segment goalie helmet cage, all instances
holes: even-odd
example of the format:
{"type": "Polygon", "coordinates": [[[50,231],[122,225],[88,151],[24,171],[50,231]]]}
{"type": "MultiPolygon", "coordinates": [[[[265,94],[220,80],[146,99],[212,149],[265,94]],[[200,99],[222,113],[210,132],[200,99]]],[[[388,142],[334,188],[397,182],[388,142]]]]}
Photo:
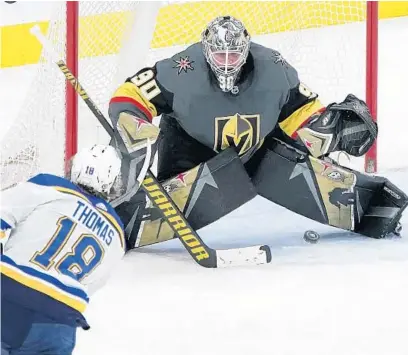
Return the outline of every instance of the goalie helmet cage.
{"type": "MultiPolygon", "coordinates": [[[[206,24],[216,16],[229,14],[241,19],[245,24],[254,41],[279,51],[285,59],[298,70],[300,80],[319,95],[324,104],[342,101],[350,91],[360,97],[364,96],[375,118],[377,110],[377,53],[378,3],[373,1],[303,2],[280,1],[262,2],[253,1],[241,2],[208,1],[176,2],[134,2],[130,1],[84,2],[68,1],[54,3],[55,10],[44,33],[106,117],[110,97],[119,84],[145,66],[176,53],[200,38],[200,34],[206,24]]],[[[96,143],[108,143],[108,136],[71,87],[47,53],[43,49],[34,79],[21,109],[7,136],[1,143],[1,183],[3,188],[26,179],[39,172],[63,173],[66,163],[79,148],[96,143]]],[[[377,156],[375,146],[365,157],[365,167],[367,172],[375,172],[377,167],[377,156]]]]}

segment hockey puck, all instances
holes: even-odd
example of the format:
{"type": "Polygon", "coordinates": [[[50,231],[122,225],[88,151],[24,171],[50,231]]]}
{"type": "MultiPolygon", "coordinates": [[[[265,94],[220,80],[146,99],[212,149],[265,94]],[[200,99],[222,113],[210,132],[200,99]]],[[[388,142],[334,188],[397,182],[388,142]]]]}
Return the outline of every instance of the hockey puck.
{"type": "Polygon", "coordinates": [[[314,244],[315,243],[317,243],[320,238],[320,235],[316,232],[311,230],[307,230],[304,234],[304,236],[303,237],[306,242],[314,244]]]}
{"type": "Polygon", "coordinates": [[[402,224],[399,222],[398,222],[394,230],[394,233],[398,236],[400,236],[402,231],[402,224]]]}

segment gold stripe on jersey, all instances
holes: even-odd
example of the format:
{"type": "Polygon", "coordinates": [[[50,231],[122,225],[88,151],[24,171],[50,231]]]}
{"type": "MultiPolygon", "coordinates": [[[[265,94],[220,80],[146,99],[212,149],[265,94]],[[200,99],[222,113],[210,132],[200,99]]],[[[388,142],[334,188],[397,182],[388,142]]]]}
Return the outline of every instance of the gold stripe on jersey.
{"type": "Polygon", "coordinates": [[[10,266],[6,265],[5,263],[1,263],[1,273],[18,282],[23,285],[47,295],[54,299],[59,301],[82,313],[85,311],[87,304],[86,302],[57,288],[56,286],[52,286],[51,284],[47,285],[45,281],[43,282],[38,279],[27,274],[10,266]]]}
{"type": "Polygon", "coordinates": [[[324,107],[319,100],[315,100],[305,105],[304,105],[295,111],[288,117],[283,121],[279,123],[280,128],[289,136],[291,136],[301,127],[303,123],[315,113],[324,107]]]}
{"type": "Polygon", "coordinates": [[[126,97],[131,99],[142,105],[150,114],[153,117],[157,116],[157,112],[156,108],[149,100],[145,98],[140,89],[133,83],[130,82],[126,82],[120,86],[115,92],[112,98],[113,102],[116,97],[126,97]]]}
{"type": "Polygon", "coordinates": [[[92,206],[105,217],[106,217],[116,230],[119,235],[120,239],[121,247],[124,248],[125,246],[125,239],[123,230],[119,224],[113,216],[106,211],[103,210],[95,206],[93,206],[91,202],[86,196],[75,190],[58,186],[54,186],[55,189],[60,192],[70,194],[85,200],[87,202],[92,206]]]}
{"type": "Polygon", "coordinates": [[[74,195],[84,200],[90,204],[92,205],[91,201],[83,194],[75,190],[59,186],[54,186],[55,189],[60,192],[69,194],[74,195]]]}

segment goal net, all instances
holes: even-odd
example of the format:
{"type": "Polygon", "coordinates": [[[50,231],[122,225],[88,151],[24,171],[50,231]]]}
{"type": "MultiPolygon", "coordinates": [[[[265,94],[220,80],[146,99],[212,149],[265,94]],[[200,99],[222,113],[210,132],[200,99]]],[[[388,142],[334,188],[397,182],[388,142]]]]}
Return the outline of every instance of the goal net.
{"type": "MultiPolygon", "coordinates": [[[[288,1],[258,2],[254,1],[242,2],[115,2],[104,2],[79,2],[78,17],[70,12],[65,2],[56,2],[53,16],[44,32],[56,50],[65,59],[68,55],[77,64],[79,80],[107,118],[108,102],[117,85],[145,65],[151,65],[158,60],[176,53],[190,44],[199,40],[201,32],[207,23],[217,16],[229,14],[243,20],[254,41],[276,49],[298,70],[301,81],[317,93],[325,104],[342,101],[349,92],[365,99],[366,37],[366,2],[345,1],[333,2],[294,2],[288,1]],[[75,30],[75,20],[79,26],[75,30]],[[77,39],[77,53],[75,44],[77,39]]],[[[93,144],[108,142],[108,136],[83,102],[78,99],[78,110],[67,97],[65,78],[44,50],[22,107],[1,139],[1,187],[5,188],[41,172],[60,174],[64,172],[65,162],[75,150],[76,140],[79,148],[93,144]],[[73,124],[77,116],[78,128],[73,124]]]]}

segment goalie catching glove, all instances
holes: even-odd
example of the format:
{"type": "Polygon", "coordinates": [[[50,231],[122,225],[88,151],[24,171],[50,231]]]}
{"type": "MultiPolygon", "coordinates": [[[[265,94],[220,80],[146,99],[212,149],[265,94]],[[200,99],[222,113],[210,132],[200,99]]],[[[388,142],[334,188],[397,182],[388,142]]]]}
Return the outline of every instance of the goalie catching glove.
{"type": "Polygon", "coordinates": [[[356,157],[364,155],[372,145],[377,137],[378,131],[377,124],[373,119],[365,102],[350,93],[343,102],[330,104],[323,113],[317,113],[313,115],[306,125],[297,131],[299,138],[314,157],[321,157],[335,151],[343,151],[351,155],[356,157]]]}

